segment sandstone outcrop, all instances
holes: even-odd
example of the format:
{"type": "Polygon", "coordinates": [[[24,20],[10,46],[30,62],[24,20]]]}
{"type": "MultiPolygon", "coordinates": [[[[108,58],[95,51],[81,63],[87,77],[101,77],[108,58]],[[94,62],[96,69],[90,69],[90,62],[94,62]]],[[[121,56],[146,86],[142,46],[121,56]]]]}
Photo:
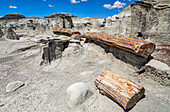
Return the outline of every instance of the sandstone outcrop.
{"type": "Polygon", "coordinates": [[[159,4],[162,2],[155,2],[155,4],[150,0],[146,0],[150,2],[139,1],[135,1],[137,2],[131,4],[131,34],[134,35],[136,35],[135,34],[145,38],[145,39],[148,38],[152,40],[152,41],[159,42],[170,42],[170,29],[169,31],[170,23],[169,19],[170,17],[170,2],[169,4],[167,0],[164,1],[167,1],[166,4],[159,4]]]}

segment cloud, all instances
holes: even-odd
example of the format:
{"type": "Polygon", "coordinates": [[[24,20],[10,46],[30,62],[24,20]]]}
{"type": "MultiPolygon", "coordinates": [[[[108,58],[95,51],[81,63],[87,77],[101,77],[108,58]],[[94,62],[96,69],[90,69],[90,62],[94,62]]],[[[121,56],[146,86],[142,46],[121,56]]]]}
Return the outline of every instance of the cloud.
{"type": "Polygon", "coordinates": [[[127,4],[122,2],[116,1],[113,6],[110,4],[104,4],[103,7],[110,9],[118,8],[122,8],[127,4]]]}
{"type": "Polygon", "coordinates": [[[16,9],[18,7],[14,6],[9,6],[9,8],[13,8],[16,9]]]}
{"type": "Polygon", "coordinates": [[[83,2],[87,2],[89,0],[80,0],[82,1],[78,0],[80,1],[76,0],[71,0],[71,3],[78,3],[83,2]]]}
{"type": "Polygon", "coordinates": [[[72,0],[71,1],[71,3],[80,3],[80,1],[72,0]]]}
{"type": "Polygon", "coordinates": [[[54,7],[54,6],[49,4],[48,6],[50,7],[54,7]]]}

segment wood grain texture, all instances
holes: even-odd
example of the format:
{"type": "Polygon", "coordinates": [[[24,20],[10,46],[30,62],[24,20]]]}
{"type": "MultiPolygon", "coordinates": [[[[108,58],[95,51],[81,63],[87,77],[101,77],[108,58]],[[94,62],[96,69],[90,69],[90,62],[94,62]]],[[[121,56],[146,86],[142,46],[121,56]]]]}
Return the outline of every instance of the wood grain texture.
{"type": "Polygon", "coordinates": [[[115,101],[122,106],[125,110],[128,109],[132,108],[139,100],[141,98],[142,98],[145,92],[145,88],[132,81],[122,77],[113,72],[109,71],[103,71],[101,75],[98,77],[97,77],[95,81],[94,81],[97,88],[99,89],[100,93],[101,93],[109,97],[115,101]]]}
{"type": "Polygon", "coordinates": [[[141,40],[127,37],[122,36],[118,36],[110,35],[101,33],[91,32],[93,33],[88,32],[88,33],[83,34],[80,36],[91,40],[92,40],[107,44],[108,45],[116,47],[135,54],[141,56],[145,58],[149,58],[147,57],[154,52],[155,48],[155,44],[145,40],[141,40]]]}

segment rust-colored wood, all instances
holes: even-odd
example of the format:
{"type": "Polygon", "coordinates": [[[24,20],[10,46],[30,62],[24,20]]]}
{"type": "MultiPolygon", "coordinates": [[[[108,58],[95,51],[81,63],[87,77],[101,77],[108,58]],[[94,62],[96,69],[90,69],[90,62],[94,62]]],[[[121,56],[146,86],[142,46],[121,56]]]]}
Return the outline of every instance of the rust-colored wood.
{"type": "Polygon", "coordinates": [[[145,40],[141,40],[127,37],[121,36],[117,36],[100,33],[94,32],[89,32],[84,34],[83,34],[80,36],[91,40],[92,40],[107,44],[108,45],[116,47],[135,54],[143,57],[148,58],[148,56],[154,52],[156,46],[155,45],[155,44],[145,40]]]}
{"type": "Polygon", "coordinates": [[[61,35],[71,36],[76,34],[80,34],[80,32],[71,30],[72,29],[61,28],[63,27],[57,26],[59,27],[54,27],[53,29],[53,33],[61,35]]]}
{"type": "Polygon", "coordinates": [[[101,75],[97,77],[95,81],[94,81],[97,88],[99,89],[100,93],[101,93],[107,96],[112,99],[118,103],[126,110],[132,108],[137,102],[141,98],[142,98],[145,92],[145,88],[132,81],[122,77],[113,72],[109,71],[103,71],[101,75]]]}

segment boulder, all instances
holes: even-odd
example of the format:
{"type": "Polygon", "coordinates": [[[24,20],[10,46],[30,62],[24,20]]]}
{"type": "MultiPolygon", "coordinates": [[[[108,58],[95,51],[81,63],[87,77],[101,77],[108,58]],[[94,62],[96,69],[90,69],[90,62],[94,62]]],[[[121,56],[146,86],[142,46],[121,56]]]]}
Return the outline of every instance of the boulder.
{"type": "Polygon", "coordinates": [[[67,88],[66,95],[67,100],[70,105],[71,106],[72,106],[82,103],[85,99],[91,95],[90,87],[85,83],[81,82],[80,82],[73,84],[67,88]]]}
{"type": "Polygon", "coordinates": [[[149,61],[145,66],[140,69],[140,72],[143,73],[144,73],[145,77],[147,77],[154,80],[158,83],[165,86],[170,86],[170,79],[169,81],[170,77],[170,67],[166,64],[157,60],[152,59],[152,60],[149,61]]]}
{"type": "Polygon", "coordinates": [[[14,40],[19,40],[19,38],[10,26],[7,31],[7,35],[6,38],[14,40]]]}
{"type": "Polygon", "coordinates": [[[9,92],[13,92],[20,88],[20,87],[24,86],[24,82],[20,81],[17,81],[9,83],[6,87],[6,92],[8,93],[9,92]]]}

